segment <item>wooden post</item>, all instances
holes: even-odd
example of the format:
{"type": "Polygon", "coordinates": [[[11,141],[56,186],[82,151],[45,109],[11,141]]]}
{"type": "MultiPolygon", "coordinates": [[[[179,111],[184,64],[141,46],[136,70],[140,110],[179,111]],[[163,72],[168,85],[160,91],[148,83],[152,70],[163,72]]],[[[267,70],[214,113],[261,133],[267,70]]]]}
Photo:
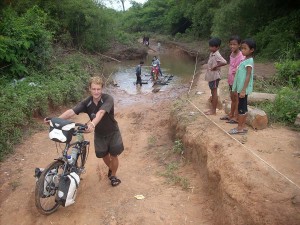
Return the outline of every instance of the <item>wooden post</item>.
{"type": "Polygon", "coordinates": [[[265,101],[274,102],[276,95],[276,94],[265,93],[253,92],[248,96],[248,102],[251,106],[251,103],[257,103],[265,101]]]}

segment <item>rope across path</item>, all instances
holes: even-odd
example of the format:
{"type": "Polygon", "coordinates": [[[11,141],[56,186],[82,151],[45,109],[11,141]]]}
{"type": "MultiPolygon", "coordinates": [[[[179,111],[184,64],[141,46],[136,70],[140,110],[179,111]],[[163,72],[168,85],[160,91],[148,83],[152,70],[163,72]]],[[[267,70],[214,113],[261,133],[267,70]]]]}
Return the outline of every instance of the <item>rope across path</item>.
{"type": "Polygon", "coordinates": [[[197,62],[198,52],[197,53],[194,72],[193,77],[191,82],[190,87],[187,94],[188,95],[188,99],[187,101],[196,109],[210,121],[214,124],[227,135],[232,139],[243,147],[243,149],[247,150],[249,152],[258,159],[286,180],[290,183],[294,185],[298,189],[300,190],[300,186],[298,185],[293,181],[285,175],[279,171],[273,166],[262,158],[256,153],[251,149],[247,147],[238,140],[231,135],[225,130],[220,126],[212,120],[200,109],[189,99],[189,94],[191,90],[192,84],[193,86],[194,78],[196,73],[196,69],[198,61],[197,62]]]}

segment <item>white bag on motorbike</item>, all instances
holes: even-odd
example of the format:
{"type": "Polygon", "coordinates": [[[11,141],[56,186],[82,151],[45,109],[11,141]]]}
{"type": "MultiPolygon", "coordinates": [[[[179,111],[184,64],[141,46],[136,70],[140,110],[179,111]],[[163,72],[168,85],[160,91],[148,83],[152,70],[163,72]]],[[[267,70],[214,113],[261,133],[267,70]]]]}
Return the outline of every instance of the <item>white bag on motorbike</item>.
{"type": "Polygon", "coordinates": [[[57,202],[63,206],[66,207],[76,202],[75,201],[75,200],[80,181],[80,177],[75,172],[71,172],[70,174],[60,179],[59,184],[58,190],[55,201],[57,202]]]}

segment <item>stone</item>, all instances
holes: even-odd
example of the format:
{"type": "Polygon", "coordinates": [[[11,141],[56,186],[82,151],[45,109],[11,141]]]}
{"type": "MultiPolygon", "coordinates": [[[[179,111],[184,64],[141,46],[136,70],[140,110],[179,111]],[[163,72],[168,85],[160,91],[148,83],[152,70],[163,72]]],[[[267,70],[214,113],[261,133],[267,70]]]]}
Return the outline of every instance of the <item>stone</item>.
{"type": "MultiPolygon", "coordinates": [[[[246,124],[250,125],[253,129],[259,130],[264,129],[268,126],[268,117],[266,113],[262,110],[257,108],[254,108],[248,105],[248,110],[246,124]]],[[[231,108],[231,101],[225,101],[224,108],[225,114],[229,115],[231,108]]]]}
{"type": "Polygon", "coordinates": [[[253,128],[257,130],[265,129],[267,127],[268,123],[268,118],[266,113],[262,110],[257,108],[253,108],[248,106],[248,110],[246,122],[249,125],[253,128]]]}

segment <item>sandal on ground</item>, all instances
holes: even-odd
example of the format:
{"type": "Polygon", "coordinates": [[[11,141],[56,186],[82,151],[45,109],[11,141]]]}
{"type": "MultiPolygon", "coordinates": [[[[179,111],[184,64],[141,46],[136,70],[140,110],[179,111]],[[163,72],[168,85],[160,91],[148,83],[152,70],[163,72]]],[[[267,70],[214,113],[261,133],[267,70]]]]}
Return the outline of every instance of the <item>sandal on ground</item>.
{"type": "Polygon", "coordinates": [[[234,124],[238,124],[238,122],[232,119],[231,119],[225,123],[234,124]]]}
{"type": "Polygon", "coordinates": [[[236,128],[231,129],[228,133],[231,134],[243,134],[247,133],[247,130],[244,130],[244,129],[240,131],[236,128]]]}
{"type": "Polygon", "coordinates": [[[112,175],[112,172],[109,168],[107,176],[109,179],[112,175]]]}
{"type": "Polygon", "coordinates": [[[120,184],[121,182],[121,180],[114,176],[112,176],[110,177],[111,183],[112,186],[116,186],[120,184]]]}
{"type": "Polygon", "coordinates": [[[227,115],[226,115],[222,117],[221,116],[220,120],[230,120],[229,116],[227,115]]]}

